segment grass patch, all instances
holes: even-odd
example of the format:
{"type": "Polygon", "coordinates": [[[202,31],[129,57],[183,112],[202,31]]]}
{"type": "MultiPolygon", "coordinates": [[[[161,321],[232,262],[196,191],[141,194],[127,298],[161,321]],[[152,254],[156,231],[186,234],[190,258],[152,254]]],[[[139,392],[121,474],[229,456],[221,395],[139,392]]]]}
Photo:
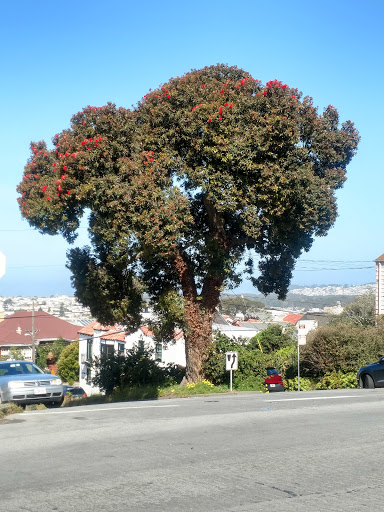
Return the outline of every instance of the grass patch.
{"type": "Polygon", "coordinates": [[[5,404],[5,406],[0,409],[0,420],[3,419],[9,415],[13,414],[22,413],[24,409],[15,403],[10,402],[10,403],[5,404]]]}

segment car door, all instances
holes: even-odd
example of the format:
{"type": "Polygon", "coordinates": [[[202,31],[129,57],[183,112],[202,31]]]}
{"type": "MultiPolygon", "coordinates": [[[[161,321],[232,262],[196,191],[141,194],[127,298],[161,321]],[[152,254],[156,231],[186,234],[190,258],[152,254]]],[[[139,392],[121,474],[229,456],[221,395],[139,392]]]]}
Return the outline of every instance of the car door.
{"type": "Polygon", "coordinates": [[[372,372],[376,388],[377,387],[384,387],[384,356],[382,356],[376,364],[374,369],[373,372],[372,372]]]}

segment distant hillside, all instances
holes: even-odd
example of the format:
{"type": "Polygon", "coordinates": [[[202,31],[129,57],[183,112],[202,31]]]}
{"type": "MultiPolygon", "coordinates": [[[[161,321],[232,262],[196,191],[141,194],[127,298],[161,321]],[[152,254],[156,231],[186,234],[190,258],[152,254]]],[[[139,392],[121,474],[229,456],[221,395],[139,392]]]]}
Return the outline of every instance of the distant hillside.
{"type": "MultiPolygon", "coordinates": [[[[265,297],[261,294],[241,294],[249,300],[260,301],[267,307],[275,307],[291,309],[301,309],[305,310],[335,306],[339,303],[345,305],[353,301],[358,297],[367,293],[375,293],[375,284],[365,284],[367,285],[349,286],[331,285],[327,286],[305,287],[295,287],[291,288],[285,301],[278,300],[276,295],[272,294],[265,297]]],[[[223,297],[227,296],[229,297],[237,294],[222,294],[223,297]]]]}

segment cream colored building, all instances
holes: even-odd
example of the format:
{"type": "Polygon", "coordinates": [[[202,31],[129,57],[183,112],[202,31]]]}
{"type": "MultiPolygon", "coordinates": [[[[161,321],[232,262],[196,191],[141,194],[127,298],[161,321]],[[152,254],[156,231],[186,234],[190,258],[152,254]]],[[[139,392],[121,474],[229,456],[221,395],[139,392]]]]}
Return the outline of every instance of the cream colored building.
{"type": "Polygon", "coordinates": [[[384,254],[383,254],[375,260],[376,266],[376,315],[384,315],[384,254]]]}

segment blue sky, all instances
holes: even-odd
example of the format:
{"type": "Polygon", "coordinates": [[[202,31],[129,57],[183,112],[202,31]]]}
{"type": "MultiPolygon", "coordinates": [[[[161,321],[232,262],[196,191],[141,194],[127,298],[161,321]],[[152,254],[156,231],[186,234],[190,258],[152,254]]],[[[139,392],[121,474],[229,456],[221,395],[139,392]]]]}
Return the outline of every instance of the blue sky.
{"type": "MultiPolygon", "coordinates": [[[[291,2],[277,0],[273,2],[197,0],[187,3],[171,0],[167,2],[134,2],[129,0],[49,2],[45,0],[12,2],[3,0],[0,18],[1,83],[0,166],[0,250],[7,258],[6,275],[0,279],[0,295],[37,295],[72,294],[69,272],[65,268],[67,244],[59,237],[42,236],[21,219],[16,200],[16,188],[29,155],[29,142],[45,139],[49,144],[53,135],[69,126],[70,117],[87,105],[103,105],[109,101],[125,107],[135,104],[149,89],[190,70],[220,62],[241,67],[263,82],[277,78],[311,96],[321,112],[329,103],[338,108],[342,122],[349,119],[355,122],[362,138],[358,153],[348,168],[348,181],[338,194],[339,218],[327,237],[316,240],[311,250],[299,259],[292,283],[297,285],[334,284],[362,284],[375,281],[373,260],[384,252],[382,202],[384,183],[382,148],[383,90],[383,34],[384,4],[381,0],[351,1],[291,2]]],[[[78,245],[86,244],[86,228],[80,230],[78,245]]],[[[252,292],[250,285],[243,285],[239,291],[252,292]]]]}

